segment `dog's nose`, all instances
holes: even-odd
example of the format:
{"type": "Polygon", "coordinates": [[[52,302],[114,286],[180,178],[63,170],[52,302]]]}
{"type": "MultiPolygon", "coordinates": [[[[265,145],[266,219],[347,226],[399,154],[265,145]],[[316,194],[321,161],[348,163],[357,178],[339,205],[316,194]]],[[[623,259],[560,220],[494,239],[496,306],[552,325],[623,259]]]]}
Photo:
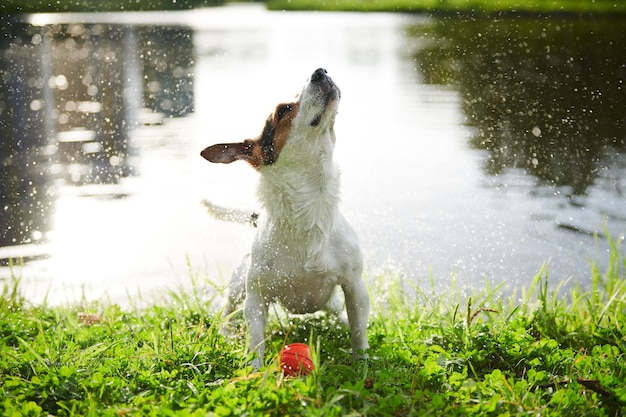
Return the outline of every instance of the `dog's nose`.
{"type": "Polygon", "coordinates": [[[314,82],[318,82],[327,79],[327,72],[326,70],[322,68],[317,68],[319,69],[315,70],[311,77],[311,81],[314,82]]]}

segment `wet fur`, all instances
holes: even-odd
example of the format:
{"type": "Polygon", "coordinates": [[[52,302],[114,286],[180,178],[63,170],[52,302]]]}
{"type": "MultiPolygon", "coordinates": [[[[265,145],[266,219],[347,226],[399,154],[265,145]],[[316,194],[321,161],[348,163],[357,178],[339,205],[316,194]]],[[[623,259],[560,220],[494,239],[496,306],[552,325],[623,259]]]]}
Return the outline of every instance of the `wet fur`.
{"type": "Polygon", "coordinates": [[[332,299],[337,287],[343,289],[354,354],[364,354],[368,346],[366,332],[369,310],[369,298],[362,277],[362,258],[356,234],[339,210],[340,173],[333,161],[335,141],[334,124],[341,92],[324,70],[318,69],[313,73],[296,102],[279,104],[268,119],[260,136],[239,143],[212,145],[201,152],[202,156],[212,162],[228,163],[243,159],[260,172],[258,197],[266,213],[259,219],[259,229],[254,240],[250,255],[246,257],[231,279],[225,315],[231,313],[244,297],[244,312],[250,328],[250,349],[257,352],[253,365],[258,368],[262,364],[264,352],[264,334],[267,310],[270,303],[277,302],[293,313],[309,313],[332,307],[332,299]]]}

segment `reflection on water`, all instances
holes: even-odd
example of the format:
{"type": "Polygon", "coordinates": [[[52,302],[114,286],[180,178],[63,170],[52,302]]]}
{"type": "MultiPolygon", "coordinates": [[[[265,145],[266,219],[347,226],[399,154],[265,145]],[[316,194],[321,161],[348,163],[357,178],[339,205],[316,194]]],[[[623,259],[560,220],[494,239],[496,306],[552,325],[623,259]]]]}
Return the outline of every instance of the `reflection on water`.
{"type": "MultiPolygon", "coordinates": [[[[115,302],[124,301],[125,287],[149,289],[187,279],[187,263],[210,278],[229,270],[250,244],[253,230],[209,219],[198,202],[205,197],[221,205],[257,209],[254,197],[255,173],[245,165],[208,165],[197,154],[207,144],[241,139],[257,134],[274,103],[294,96],[311,70],[324,65],[342,88],[342,104],[336,127],[338,135],[336,157],[342,169],[342,209],[358,231],[370,270],[397,265],[409,279],[423,281],[432,275],[438,285],[446,286],[455,275],[465,288],[480,286],[483,279],[524,286],[544,262],[551,259],[551,276],[558,280],[571,276],[584,285],[590,259],[604,258],[607,243],[592,236],[604,226],[614,237],[626,231],[626,187],[624,65],[620,51],[626,49],[625,22],[618,20],[511,19],[466,21],[390,14],[271,13],[256,5],[176,13],[34,16],[39,25],[16,23],[1,27],[0,48],[0,256],[49,257],[27,262],[22,271],[26,279],[45,288],[49,281],[62,301],[65,283],[75,292],[84,283],[93,286],[92,296],[116,293],[115,302]]],[[[0,267],[0,279],[9,274],[0,267]]]]}
{"type": "Polygon", "coordinates": [[[3,27],[1,53],[2,95],[0,99],[0,123],[2,130],[0,161],[0,220],[1,225],[0,246],[44,241],[51,230],[50,221],[57,181],[74,184],[114,184],[134,172],[131,160],[133,153],[133,132],[142,123],[160,123],[164,116],[182,116],[193,111],[193,56],[190,30],[184,28],[127,26],[108,24],[56,24],[36,26],[16,22],[3,27]]]}
{"type": "Polygon", "coordinates": [[[54,128],[51,118],[51,109],[43,105],[53,99],[47,81],[51,77],[51,54],[47,44],[42,44],[38,28],[22,25],[16,28],[3,25],[0,31],[0,81],[2,88],[0,98],[0,246],[41,240],[49,230],[48,219],[53,199],[54,190],[51,179],[47,174],[54,157],[53,143],[54,128]]]}
{"type": "MultiPolygon", "coordinates": [[[[415,57],[426,82],[452,85],[459,90],[463,98],[463,110],[469,125],[476,127],[476,134],[472,140],[473,146],[490,152],[484,168],[489,175],[497,175],[510,168],[520,168],[548,184],[567,187],[567,194],[583,196],[599,177],[610,176],[609,167],[624,168],[623,161],[618,160],[626,145],[625,85],[626,69],[621,51],[626,47],[626,20],[580,18],[575,20],[522,18],[516,19],[471,21],[458,24],[445,19],[434,24],[429,35],[435,40],[432,45],[419,51],[415,57]]],[[[617,178],[608,178],[615,192],[622,193],[626,185],[617,178]]]]}

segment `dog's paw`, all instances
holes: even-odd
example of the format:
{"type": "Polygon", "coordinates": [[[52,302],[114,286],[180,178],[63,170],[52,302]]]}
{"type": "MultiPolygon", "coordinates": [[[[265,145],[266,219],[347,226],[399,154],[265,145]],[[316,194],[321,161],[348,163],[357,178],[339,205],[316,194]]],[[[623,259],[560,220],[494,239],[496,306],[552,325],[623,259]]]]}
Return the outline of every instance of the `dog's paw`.
{"type": "Polygon", "coordinates": [[[243,210],[226,208],[212,203],[204,198],[201,203],[210,215],[216,219],[223,221],[250,225],[254,227],[258,227],[258,221],[260,214],[256,212],[243,210]]]}
{"type": "Polygon", "coordinates": [[[356,362],[363,362],[368,360],[369,359],[369,355],[367,351],[368,350],[360,350],[353,352],[353,361],[356,362]]]}
{"type": "Polygon", "coordinates": [[[223,321],[219,325],[219,334],[226,338],[234,338],[241,334],[243,330],[241,321],[237,319],[233,319],[233,315],[234,316],[240,313],[240,310],[236,310],[228,315],[223,315],[223,321]]]}
{"type": "Polygon", "coordinates": [[[253,369],[253,370],[258,371],[261,367],[263,364],[263,359],[258,356],[256,356],[250,363],[250,364],[253,369]]]}
{"type": "Polygon", "coordinates": [[[233,327],[231,323],[223,323],[219,330],[219,334],[226,338],[230,338],[233,337],[234,332],[233,331],[233,327]]]}

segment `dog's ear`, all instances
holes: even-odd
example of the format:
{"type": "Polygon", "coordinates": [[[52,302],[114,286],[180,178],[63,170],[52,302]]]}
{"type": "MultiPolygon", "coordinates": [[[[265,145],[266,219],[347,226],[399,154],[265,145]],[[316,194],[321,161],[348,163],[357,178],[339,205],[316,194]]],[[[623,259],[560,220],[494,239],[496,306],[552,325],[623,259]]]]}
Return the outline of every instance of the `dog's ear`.
{"type": "Polygon", "coordinates": [[[230,163],[238,160],[242,160],[246,161],[256,168],[260,166],[262,159],[262,153],[260,145],[256,140],[246,140],[245,141],[237,143],[216,144],[206,148],[201,152],[201,156],[207,160],[214,163],[230,163]]]}

